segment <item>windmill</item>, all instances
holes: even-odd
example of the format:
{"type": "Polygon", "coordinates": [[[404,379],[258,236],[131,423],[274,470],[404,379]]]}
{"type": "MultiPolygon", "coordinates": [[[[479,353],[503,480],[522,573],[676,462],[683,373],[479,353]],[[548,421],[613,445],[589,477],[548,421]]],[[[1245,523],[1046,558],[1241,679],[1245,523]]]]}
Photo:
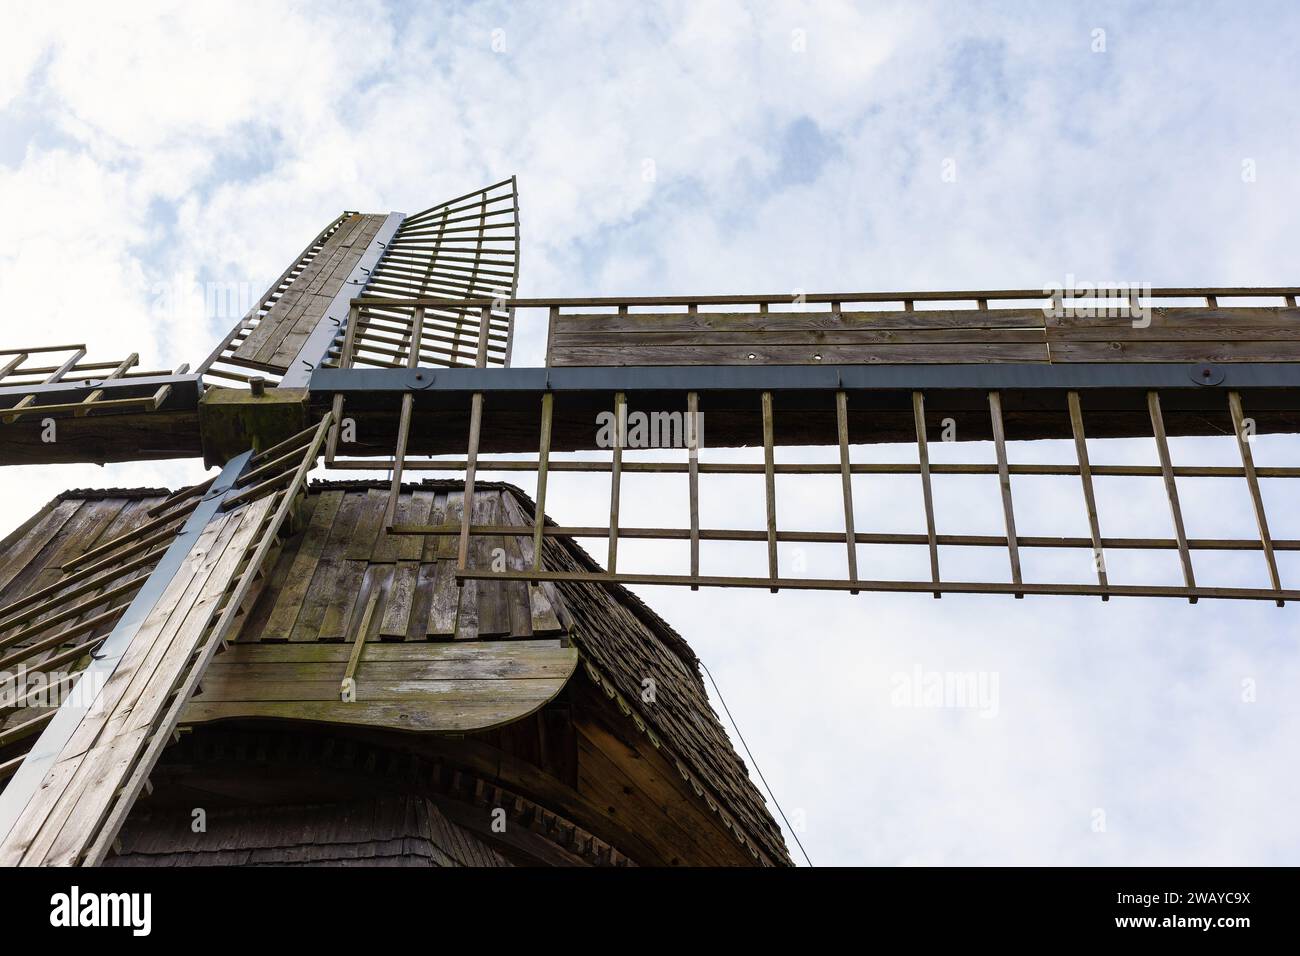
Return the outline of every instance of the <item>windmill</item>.
{"type": "MultiPolygon", "coordinates": [[[[141,798],[161,779],[183,794],[187,777],[239,753],[274,751],[284,766],[340,759],[330,728],[415,731],[439,740],[422,750],[350,735],[345,769],[420,777],[421,795],[366,792],[374,815],[366,846],[411,840],[416,816],[424,860],[472,845],[459,862],[789,862],[782,836],[711,713],[690,648],[625,585],[873,592],[1245,599],[1286,603],[1300,593],[1283,585],[1277,558],[1300,543],[1271,537],[1262,483],[1300,477],[1300,469],[1255,464],[1254,435],[1300,431],[1296,288],[1099,288],[579,298],[518,298],[519,203],[513,178],[410,215],[344,213],[323,229],[201,364],[172,371],[140,370],[138,356],[92,361],[81,344],[0,351],[0,464],[200,457],[220,472],[194,488],[66,493],[7,538],[0,566],[0,667],[58,676],[36,690],[67,692],[57,704],[27,709],[36,689],[0,708],[0,864],[95,864],[140,858],[168,832],[173,858],[212,861],[141,798]],[[1251,504],[1259,534],[1226,540],[1189,537],[1177,479],[1230,481],[1251,504]],[[1087,536],[1018,534],[1012,478],[1075,478],[1087,536]],[[1096,479],[1161,481],[1171,522],[1164,537],[1118,536],[1097,504],[1096,479]],[[1001,535],[944,534],[935,515],[937,478],[995,478],[1001,535]],[[922,490],[922,524],[906,534],[857,528],[854,494],[877,476],[912,476],[922,490]],[[546,518],[548,476],[561,471],[609,475],[608,521],[594,527],[557,525],[546,518]],[[700,477],[761,476],[764,528],[740,531],[712,526],[701,506],[700,477]],[[620,520],[623,475],[678,475],[687,525],[636,527],[620,520]],[[777,500],[777,478],[838,477],[843,529],[811,532],[777,500]],[[1111,579],[1105,555],[1123,549],[1175,555],[1182,580],[1160,585],[1111,579]],[[1204,550],[1260,555],[1258,584],[1226,587],[1197,582],[1194,556],[1204,550]],[[858,563],[862,544],[923,550],[930,573],[917,579],[872,577],[858,563]],[[1090,581],[1030,579],[1021,566],[1022,550],[1083,552],[1096,572],[1090,581]],[[716,541],[766,546],[766,574],[704,574],[700,551],[716,541]],[[1231,437],[1241,464],[1209,467],[1175,463],[1170,436],[1231,437]],[[781,567],[782,544],[842,547],[841,575],[802,577],[781,567]],[[620,568],[621,541],[679,542],[684,561],[667,573],[620,568]],[[1006,577],[946,578],[940,555],[954,546],[1002,552],[1006,577]],[[1093,464],[1088,440],[1149,439],[1155,454],[1148,464],[1093,464]],[[960,441],[992,442],[993,462],[933,463],[931,442],[950,429],[960,441]],[[623,456],[638,420],[667,427],[674,452],[653,460],[623,456]],[[1016,462],[1015,440],[1072,440],[1071,464],[1016,462]],[[547,333],[543,368],[512,364],[518,323],[547,333]],[[874,442],[912,445],[904,462],[853,462],[850,447],[874,442]],[[377,482],[307,482],[321,458],[327,468],[384,474],[377,482]],[[701,460],[704,447],[762,447],[762,463],[701,460]],[[535,474],[535,502],[509,484],[479,481],[479,471],[535,474]],[[830,447],[834,462],[778,461],[787,448],[830,447]],[[578,537],[605,542],[603,567],[573,543],[578,537]],[[498,832],[471,806],[499,811],[511,824],[498,832]],[[599,796],[621,774],[627,796],[599,796]]],[[[288,812],[338,828],[301,782],[286,779],[273,807],[223,809],[227,824],[277,832],[288,812]]],[[[237,860],[282,844],[246,837],[237,860]]],[[[354,776],[329,782],[357,799],[354,776]]]]}

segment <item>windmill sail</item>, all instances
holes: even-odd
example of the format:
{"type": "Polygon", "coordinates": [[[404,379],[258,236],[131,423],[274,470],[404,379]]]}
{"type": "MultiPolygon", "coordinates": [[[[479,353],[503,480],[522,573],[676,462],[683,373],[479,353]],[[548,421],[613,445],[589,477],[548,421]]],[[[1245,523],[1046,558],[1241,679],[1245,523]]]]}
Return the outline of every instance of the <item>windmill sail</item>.
{"type": "MultiPolygon", "coordinates": [[[[411,351],[415,308],[407,300],[457,300],[482,297],[509,301],[516,293],[519,232],[517,192],[513,178],[408,215],[344,213],[325,228],[200,367],[200,371],[219,381],[246,383],[251,376],[262,376],[273,384],[303,386],[314,367],[336,365],[348,327],[353,328],[351,362],[374,367],[404,367],[411,351]],[[365,301],[353,313],[352,299],[365,301]]],[[[423,365],[473,365],[479,336],[480,309],[443,308],[427,306],[418,362],[423,365]]],[[[510,312],[502,307],[490,311],[489,364],[508,365],[511,340],[510,312]]]]}

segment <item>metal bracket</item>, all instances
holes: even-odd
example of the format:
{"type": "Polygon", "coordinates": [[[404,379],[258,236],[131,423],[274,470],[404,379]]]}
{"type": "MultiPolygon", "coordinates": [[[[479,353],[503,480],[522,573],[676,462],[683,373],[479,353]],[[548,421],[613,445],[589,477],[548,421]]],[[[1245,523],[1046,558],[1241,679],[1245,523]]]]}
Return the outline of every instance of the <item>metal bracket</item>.
{"type": "Polygon", "coordinates": [[[1225,372],[1222,368],[1211,365],[1197,365],[1188,369],[1188,375],[1195,384],[1206,386],[1216,386],[1222,384],[1225,378],[1225,372]]]}

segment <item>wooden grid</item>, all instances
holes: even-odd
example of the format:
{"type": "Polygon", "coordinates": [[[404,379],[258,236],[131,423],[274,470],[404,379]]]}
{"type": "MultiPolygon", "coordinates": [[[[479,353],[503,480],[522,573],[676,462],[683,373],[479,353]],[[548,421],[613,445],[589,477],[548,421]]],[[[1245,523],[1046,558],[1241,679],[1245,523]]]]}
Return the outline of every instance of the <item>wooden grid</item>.
{"type": "MultiPolygon", "coordinates": [[[[1300,468],[1256,468],[1251,453],[1240,392],[1227,393],[1242,463],[1241,468],[1177,467],[1171,459],[1159,393],[1148,392],[1147,409],[1158,458],[1157,466],[1092,466],[1079,392],[1066,393],[1077,459],[1075,465],[1017,465],[1008,456],[1001,391],[987,392],[995,465],[939,465],[929,462],[924,392],[912,393],[917,450],[915,463],[852,464],[848,457],[850,392],[837,392],[833,409],[841,461],[834,465],[783,465],[776,462],[772,393],[755,393],[761,408],[764,457],[762,465],[701,463],[693,446],[686,462],[625,462],[616,447],[609,462],[549,461],[555,394],[543,394],[538,459],[478,461],[485,392],[473,393],[466,457],[459,461],[420,461],[406,456],[414,417],[414,395],[403,394],[394,458],[387,460],[337,460],[338,432],[331,434],[328,467],[393,470],[393,489],[385,524],[395,534],[455,534],[458,538],[458,579],[562,580],[537,567],[527,574],[494,572],[468,565],[471,536],[532,533],[537,546],[545,534],[608,539],[605,573],[578,575],[574,580],[714,586],[904,591],[1005,593],[1126,595],[1271,599],[1281,604],[1300,593],[1282,588],[1275,551],[1300,549],[1300,542],[1272,540],[1258,479],[1300,477],[1300,468]],[[467,514],[458,527],[395,526],[397,495],[404,471],[464,472],[468,492],[480,467],[496,471],[536,471],[538,478],[538,515],[535,527],[475,526],[467,514]],[[1232,477],[1245,479],[1259,530],[1259,539],[1188,539],[1176,481],[1177,477],[1232,477]],[[1090,535],[1086,538],[1026,536],[1017,533],[1010,477],[1033,474],[1078,476],[1090,535]],[[1103,537],[1093,482],[1095,476],[1160,477],[1169,503],[1173,538],[1103,537]],[[917,474],[922,485],[925,534],[863,533],[853,527],[852,480],[854,474],[917,474]],[[997,475],[1004,531],[1003,535],[941,535],[934,516],[933,475],[997,475]],[[775,482],[777,474],[840,474],[846,525],[841,533],[779,530],[775,482]],[[688,474],[691,522],[689,528],[625,528],[619,522],[621,476],[626,473],[688,474]],[[751,532],[701,528],[697,485],[701,474],[763,474],[766,529],[751,532]],[[610,472],[610,521],[603,527],[544,527],[547,475],[553,471],[610,472]],[[1267,588],[1220,588],[1197,585],[1192,556],[1197,550],[1263,551],[1270,579],[1267,588]],[[1170,550],[1177,553],[1184,583],[1175,587],[1118,584],[1108,579],[1105,549],[1170,550]],[[864,581],[858,576],[857,544],[924,545],[929,555],[930,581],[864,581]],[[1093,551],[1097,584],[1026,583],[1019,553],[1026,548],[1078,548],[1093,551]],[[675,575],[628,575],[618,571],[618,542],[627,539],[690,540],[690,571],[675,575]],[[768,575],[744,578],[700,575],[699,541],[763,541],[768,547],[768,575]],[[795,579],[780,574],[777,544],[783,542],[840,543],[846,546],[846,576],[841,579],[795,579]],[[1005,548],[1011,581],[978,583],[945,581],[940,574],[940,546],[1005,548]]],[[[754,343],[791,329],[808,335],[806,361],[882,362],[881,346],[889,348],[888,361],[940,363],[1008,360],[1004,351],[980,352],[999,332],[1032,330],[1042,341],[1009,343],[1042,351],[1018,354],[1018,360],[1051,362],[1054,342],[1065,359],[1195,362],[1300,359],[1300,313],[1296,313],[1297,288],[1199,288],[1155,288],[1139,297],[1130,289],[1046,295],[1040,290],[820,294],[803,296],[794,312],[788,296],[743,296],[515,299],[505,304],[513,309],[546,309],[549,316],[549,361],[589,333],[606,337],[607,364],[697,364],[700,334],[712,331],[754,343]],[[901,304],[901,311],[845,312],[846,304],[901,304]],[[1151,324],[1133,324],[1124,309],[1150,308],[1151,324]],[[825,336],[847,332],[846,344],[832,355],[825,336]],[[1111,312],[1090,322],[1079,315],[1085,308],[1111,312]],[[1016,301],[1025,308],[990,309],[990,302],[1016,301]],[[1220,299],[1245,299],[1249,307],[1220,306],[1220,299]],[[652,362],[630,357],[647,346],[652,362]],[[1067,350],[1085,342],[1078,356],[1067,350]],[[1215,351],[1222,340],[1234,347],[1215,351]]],[[[422,344],[424,310],[444,301],[416,297],[404,300],[414,318],[405,367],[415,369],[422,344]]],[[[454,304],[481,310],[476,366],[486,366],[489,299],[467,298],[454,304]]],[[[794,352],[743,344],[744,361],[759,364],[797,360],[794,352]]],[[[689,412],[698,412],[698,393],[684,395],[689,412]]],[[[343,396],[334,396],[335,419],[342,422],[343,396]]],[[[367,296],[351,303],[357,313],[371,306],[367,296]]],[[[626,394],[615,394],[616,415],[626,406],[626,394]]],[[[717,360],[718,352],[706,348],[702,362],[717,360]]]]}
{"type": "Polygon", "coordinates": [[[0,423],[9,424],[31,415],[69,414],[79,417],[100,412],[128,410],[157,410],[171,393],[171,384],[163,384],[149,394],[129,397],[105,398],[110,388],[101,387],[143,378],[185,374],[189,365],[182,365],[175,372],[138,369],[140,355],[133,353],[121,360],[88,361],[86,344],[73,344],[9,349],[0,349],[0,423]],[[32,387],[58,384],[94,387],[84,398],[74,402],[38,404],[39,393],[25,390],[32,387]]]}
{"type": "MultiPolygon", "coordinates": [[[[550,460],[550,437],[556,395],[543,394],[538,456],[480,461],[478,451],[483,422],[481,393],[473,404],[467,456],[460,460],[399,458],[369,467],[393,467],[399,481],[403,472],[464,472],[467,494],[472,491],[477,471],[537,473],[538,503],[534,525],[476,525],[467,513],[457,525],[395,525],[391,508],[386,523],[395,534],[446,535],[458,537],[458,580],[562,580],[703,586],[911,592],[978,593],[1032,594],[1181,597],[1194,603],[1201,597],[1274,600],[1278,605],[1300,598],[1300,591],[1283,587],[1276,556],[1279,551],[1300,551],[1300,539],[1273,539],[1259,484],[1262,479],[1300,478],[1300,467],[1260,467],[1254,462],[1248,418],[1240,392],[1225,393],[1241,461],[1241,466],[1179,466],[1172,459],[1158,391],[1146,393],[1156,465],[1093,465],[1086,435],[1086,398],[1071,390],[1066,396],[1076,455],[1074,464],[1019,464],[1012,460],[1003,422],[1003,398],[999,390],[986,393],[996,462],[985,464],[939,464],[930,462],[925,394],[912,393],[917,452],[911,462],[855,463],[849,461],[851,392],[828,392],[827,415],[836,417],[839,460],[833,463],[779,463],[774,435],[779,409],[769,391],[755,394],[763,416],[763,461],[759,463],[700,462],[698,443],[689,443],[686,461],[624,461],[617,447],[606,461],[550,460]],[[532,570],[497,572],[470,562],[472,536],[532,535],[537,556],[544,536],[608,539],[606,572],[554,574],[535,562],[532,570]],[[1259,532],[1255,538],[1189,538],[1177,484],[1178,478],[1232,478],[1244,480],[1259,532]],[[1171,517],[1171,538],[1104,535],[1095,492],[1095,478],[1161,478],[1171,517]],[[1080,482],[1079,509],[1087,516],[1088,536],[1027,536],[1017,531],[1012,476],[1076,476],[1080,482]],[[883,534],[854,528],[852,477],[856,475],[915,475],[920,483],[924,508],[924,532],[883,534]],[[934,476],[997,476],[1004,531],[996,535],[946,534],[938,527],[934,505],[934,476]],[[689,527],[626,527],[619,521],[621,476],[628,474],[686,475],[690,517],[689,527]],[[845,528],[837,532],[792,530],[778,524],[777,475],[839,475],[845,528]],[[762,475],[766,527],[750,531],[701,526],[699,475],[762,475]],[[603,526],[555,526],[544,522],[549,474],[557,472],[609,473],[609,521],[603,526]],[[1192,556],[1199,551],[1262,552],[1269,583],[1256,587],[1215,587],[1197,583],[1192,556]],[[1105,570],[1107,551],[1168,551],[1177,555],[1184,580],[1177,587],[1114,582],[1105,570]],[[929,580],[866,580],[859,575],[857,544],[926,547],[930,566],[929,580]],[[1021,552],[1026,549],[1073,549],[1092,553],[1096,584],[1027,581],[1021,568],[1021,552]],[[690,541],[689,568],[678,574],[623,573],[618,566],[618,543],[629,540],[690,541]],[[743,577],[700,574],[701,541],[765,543],[767,547],[767,576],[743,577]],[[814,579],[784,576],[777,560],[779,543],[840,544],[846,548],[843,577],[814,579]],[[1010,581],[946,581],[940,570],[940,548],[953,546],[1004,549],[1010,581]]],[[[410,434],[410,395],[403,407],[403,434],[410,434]]],[[[690,392],[684,405],[693,412],[699,408],[699,395],[690,392]]],[[[616,416],[625,408],[626,396],[616,396],[616,416]]]]}
{"type": "Polygon", "coordinates": [[[519,240],[518,195],[513,178],[453,199],[406,218],[370,276],[363,293],[350,314],[345,344],[330,353],[337,366],[392,368],[424,366],[458,367],[479,365],[482,342],[486,342],[486,366],[506,366],[510,361],[514,310],[506,304],[517,292],[519,240]],[[464,299],[475,299],[473,305],[463,305],[464,299]]]}

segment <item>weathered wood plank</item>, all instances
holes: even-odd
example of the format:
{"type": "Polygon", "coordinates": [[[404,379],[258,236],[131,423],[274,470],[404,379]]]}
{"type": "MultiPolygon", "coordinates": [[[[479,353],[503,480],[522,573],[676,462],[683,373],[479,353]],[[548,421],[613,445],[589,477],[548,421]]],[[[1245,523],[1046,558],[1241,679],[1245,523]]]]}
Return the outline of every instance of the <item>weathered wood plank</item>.
{"type": "MultiPolygon", "coordinates": [[[[530,707],[550,699],[562,686],[568,675],[479,679],[470,677],[449,680],[416,678],[405,675],[378,677],[370,673],[369,665],[363,659],[355,677],[356,700],[360,702],[378,702],[391,701],[413,703],[433,711],[439,708],[496,702],[504,709],[522,704],[530,707]]],[[[339,673],[315,679],[297,676],[287,680],[272,680],[261,675],[249,680],[223,671],[206,678],[202,693],[193,699],[198,704],[240,701],[334,701],[339,699],[339,673]]]]}
{"type": "Polygon", "coordinates": [[[461,733],[487,729],[528,716],[546,703],[545,699],[526,702],[530,705],[526,709],[491,699],[449,703],[446,707],[428,706],[422,700],[419,706],[412,706],[412,701],[357,701],[350,703],[335,701],[249,701],[204,703],[192,702],[185,711],[186,722],[191,724],[233,718],[263,718],[378,727],[425,732],[461,733]]]}
{"type": "Polygon", "coordinates": [[[1145,325],[1145,319],[1126,314],[1100,315],[1071,314],[1048,317],[1046,326],[1049,337],[1058,336],[1074,338],[1107,329],[1135,337],[1149,336],[1156,339],[1184,335],[1193,336],[1225,330],[1238,330],[1243,333],[1249,332],[1300,335],[1300,309],[1281,307],[1237,307],[1215,308],[1155,308],[1150,311],[1150,323],[1145,325]]]}
{"type": "Polygon", "coordinates": [[[461,590],[456,584],[454,558],[443,558],[432,564],[431,595],[430,611],[425,633],[430,637],[440,639],[450,639],[455,635],[458,604],[461,590]]]}
{"type": "MultiPolygon", "coordinates": [[[[1195,588],[1195,579],[1171,457],[1158,392],[1150,391],[1146,396],[1168,502],[1175,531],[1185,584],[1189,588],[1195,588]]],[[[1190,597],[1189,603],[1196,603],[1198,598],[1190,597]]]]}
{"type": "Polygon", "coordinates": [[[1047,343],[1035,344],[972,344],[933,346],[921,349],[911,345],[886,345],[772,346],[740,344],[728,347],[646,347],[627,348],[616,344],[600,347],[576,347],[553,351],[553,365],[557,367],[609,366],[614,367],[676,365],[744,365],[765,364],[788,365],[817,364],[945,364],[1046,363],[1048,359],[1047,343]]]}
{"type": "Polygon", "coordinates": [[[956,309],[920,311],[825,311],[813,309],[802,312],[697,312],[601,314],[558,313],[554,328],[555,334],[664,332],[671,333],[752,333],[802,331],[940,330],[947,329],[1044,329],[1045,321],[1043,309],[956,309]]]}
{"type": "Polygon", "coordinates": [[[311,519],[296,549],[286,575],[280,583],[276,604],[263,630],[264,639],[288,640],[292,634],[305,598],[314,577],[343,499],[343,491],[327,491],[317,496],[311,519]]]}
{"type": "Polygon", "coordinates": [[[1300,362],[1300,341],[1208,341],[1202,342],[1180,341],[1116,341],[1101,342],[1054,341],[1051,346],[1052,362],[1065,363],[1139,362],[1168,363],[1300,362]]]}
{"type": "Polygon", "coordinates": [[[11,599],[19,596],[16,589],[13,595],[5,593],[16,577],[28,567],[35,557],[82,507],[83,501],[65,500],[57,503],[37,524],[0,558],[0,594],[4,594],[4,603],[9,603],[11,599]]]}
{"type": "Polygon", "coordinates": [[[290,641],[319,640],[326,613],[337,595],[345,570],[346,562],[341,558],[354,530],[363,499],[360,495],[346,494],[334,518],[329,537],[301,607],[290,637],[290,641]]]}
{"type": "MultiPolygon", "coordinates": [[[[507,640],[470,642],[375,642],[366,648],[363,667],[388,663],[428,662],[434,665],[452,666],[459,662],[470,662],[473,666],[494,667],[507,665],[532,666],[529,662],[551,659],[564,646],[559,638],[537,638],[525,641],[507,640]]],[[[350,644],[337,643],[246,643],[233,645],[212,663],[213,668],[243,666],[257,667],[276,664],[339,664],[347,661],[351,649],[350,644]]]]}
{"type": "Polygon", "coordinates": [[[1028,344],[1041,346],[1045,340],[1042,329],[995,329],[981,328],[920,330],[912,329],[898,330],[865,328],[818,330],[794,329],[761,331],[705,332],[644,331],[615,333],[593,332],[556,333],[555,346],[562,350],[585,347],[670,347],[729,348],[832,345],[841,346],[902,345],[921,348],[960,344],[1028,344]]]}
{"type": "Polygon", "coordinates": [[[379,629],[379,636],[384,639],[397,640],[405,640],[407,636],[420,566],[417,561],[398,561],[394,569],[391,588],[379,629]]]}

